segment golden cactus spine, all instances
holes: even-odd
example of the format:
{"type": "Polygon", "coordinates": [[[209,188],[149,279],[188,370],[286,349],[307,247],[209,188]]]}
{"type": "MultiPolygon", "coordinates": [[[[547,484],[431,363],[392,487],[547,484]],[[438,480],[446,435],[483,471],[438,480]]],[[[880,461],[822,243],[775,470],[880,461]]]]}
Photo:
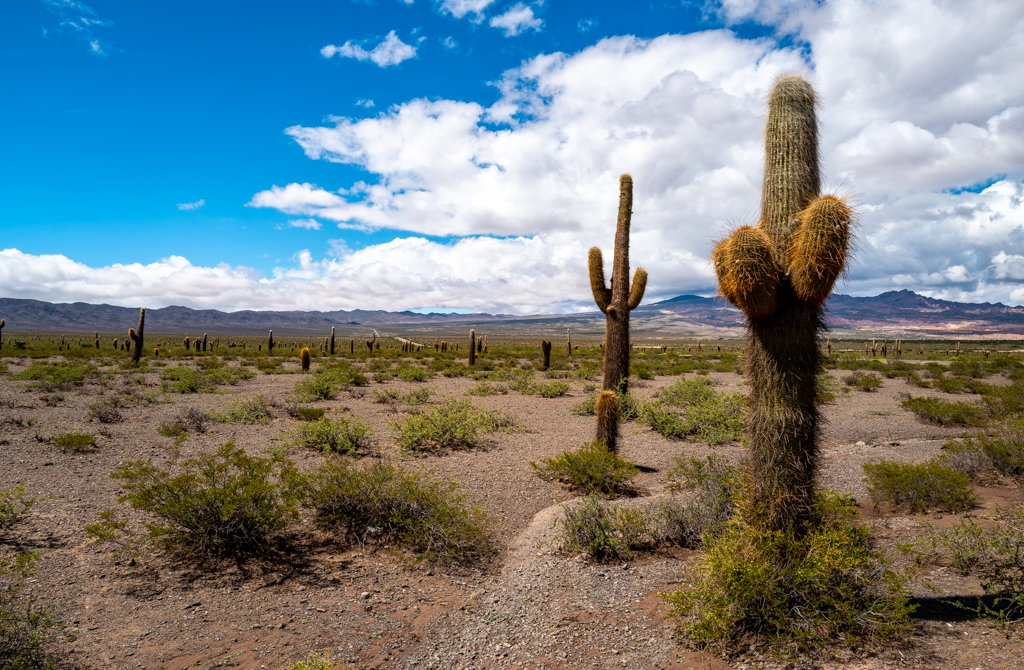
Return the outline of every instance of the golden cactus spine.
{"type": "Polygon", "coordinates": [[[145,309],[141,307],[137,330],[129,328],[129,337],[134,342],[134,346],[132,358],[133,363],[137,364],[140,361],[144,344],[144,331],[145,309]]]}
{"type": "Polygon", "coordinates": [[[301,370],[304,372],[308,372],[310,367],[310,352],[308,347],[303,347],[300,352],[300,356],[301,370]]]}
{"type": "Polygon", "coordinates": [[[799,75],[785,75],[777,79],[769,96],[760,220],[756,227],[742,227],[717,244],[712,255],[720,292],[748,316],[747,372],[750,379],[750,409],[746,423],[750,439],[750,489],[747,501],[754,516],[776,531],[791,527],[800,532],[812,517],[815,481],[819,457],[820,428],[815,379],[822,363],[818,337],[823,333],[822,306],[846,266],[853,212],[843,198],[819,196],[820,184],[815,93],[809,83],[799,75]]]}
{"type": "MultiPolygon", "coordinates": [[[[629,313],[641,303],[646,288],[647,272],[642,267],[636,270],[631,284],[629,280],[629,240],[633,194],[633,182],[630,174],[623,174],[620,179],[620,196],[615,239],[611,283],[610,287],[605,286],[602,252],[599,247],[591,248],[588,255],[589,277],[595,303],[606,316],[606,329],[604,347],[603,390],[624,392],[629,371],[630,344],[629,339],[629,313]]],[[[569,341],[569,351],[571,356],[572,347],[569,341]]]]}

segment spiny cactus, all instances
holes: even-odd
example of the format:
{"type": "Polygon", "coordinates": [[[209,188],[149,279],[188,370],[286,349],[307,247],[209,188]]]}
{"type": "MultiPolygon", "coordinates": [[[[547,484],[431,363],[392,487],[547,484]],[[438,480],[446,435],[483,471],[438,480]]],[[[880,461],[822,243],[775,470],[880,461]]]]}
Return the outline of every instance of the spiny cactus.
{"type": "Polygon", "coordinates": [[[191,349],[191,345],[190,338],[186,335],[183,339],[183,345],[186,351],[188,351],[191,349]]]}
{"type": "Polygon", "coordinates": [[[542,370],[547,370],[550,366],[550,358],[552,346],[552,342],[549,340],[542,340],[541,346],[542,352],[542,370]]]}
{"type": "Polygon", "coordinates": [[[470,336],[470,344],[468,362],[470,366],[475,365],[476,353],[476,339],[475,330],[471,328],[469,338],[470,336]]]}
{"type": "Polygon", "coordinates": [[[2,330],[5,325],[5,319],[0,319],[0,349],[2,349],[2,330]]]}
{"type": "Polygon", "coordinates": [[[820,437],[819,414],[816,402],[816,376],[822,366],[818,338],[823,331],[822,306],[845,267],[849,247],[852,210],[842,198],[819,195],[820,183],[815,94],[808,81],[797,75],[784,75],[775,82],[768,104],[761,214],[757,227],[741,227],[716,245],[712,255],[720,292],[748,316],[748,345],[747,370],[750,380],[750,410],[747,421],[750,443],[750,510],[771,529],[795,528],[798,532],[811,517],[820,437]]]}
{"type": "Polygon", "coordinates": [[[144,344],[144,331],[145,309],[141,307],[137,330],[132,328],[129,329],[129,337],[134,343],[134,348],[132,358],[133,363],[137,364],[140,361],[144,344]]]}
{"type": "MultiPolygon", "coordinates": [[[[647,272],[642,268],[637,268],[631,285],[629,281],[629,238],[632,208],[633,181],[629,174],[623,174],[620,179],[620,198],[615,239],[611,285],[606,289],[602,253],[599,247],[590,248],[588,258],[590,283],[596,304],[606,316],[606,328],[604,348],[603,390],[624,392],[629,371],[629,313],[639,305],[643,297],[647,280],[647,272]]],[[[573,348],[569,341],[570,356],[573,348]]]]}
{"type": "Polygon", "coordinates": [[[619,424],[619,398],[616,392],[609,390],[604,390],[599,395],[596,402],[595,411],[597,418],[596,440],[604,442],[611,453],[617,454],[618,450],[619,424]]]}
{"type": "Polygon", "coordinates": [[[208,334],[204,333],[202,339],[202,351],[205,352],[207,351],[207,335],[208,334]]]}
{"type": "Polygon", "coordinates": [[[267,341],[268,350],[268,354],[273,352],[274,344],[273,331],[270,329],[267,341]]]}
{"type": "Polygon", "coordinates": [[[300,355],[301,369],[304,373],[305,372],[309,371],[310,365],[310,352],[308,346],[301,349],[300,355]]]}
{"type": "Polygon", "coordinates": [[[154,357],[159,357],[159,352],[160,352],[159,348],[154,348],[153,353],[154,357]]]}
{"type": "Polygon", "coordinates": [[[333,356],[335,353],[335,327],[332,327],[329,342],[329,354],[333,356]]]}

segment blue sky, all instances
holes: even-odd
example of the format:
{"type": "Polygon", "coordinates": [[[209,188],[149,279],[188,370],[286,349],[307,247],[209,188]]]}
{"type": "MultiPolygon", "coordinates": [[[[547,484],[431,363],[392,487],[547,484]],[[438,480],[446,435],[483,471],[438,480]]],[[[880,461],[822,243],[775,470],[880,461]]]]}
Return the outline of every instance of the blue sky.
{"type": "Polygon", "coordinates": [[[1020,203],[1024,173],[1024,10],[1015,4],[918,2],[898,9],[874,2],[655,2],[639,7],[607,2],[513,2],[480,0],[164,3],[22,0],[10,7],[0,31],[3,140],[0,171],[0,295],[51,300],[222,308],[430,308],[522,312],[591,309],[584,271],[586,247],[612,245],[617,174],[632,171],[637,184],[633,258],[651,271],[651,299],[715,289],[707,255],[713,238],[756,215],[760,160],[761,99],[773,76],[792,69],[806,73],[822,94],[823,158],[830,186],[855,195],[861,209],[861,257],[844,292],[866,295],[900,287],[951,299],[1024,303],[1024,223],[1020,203]]]}

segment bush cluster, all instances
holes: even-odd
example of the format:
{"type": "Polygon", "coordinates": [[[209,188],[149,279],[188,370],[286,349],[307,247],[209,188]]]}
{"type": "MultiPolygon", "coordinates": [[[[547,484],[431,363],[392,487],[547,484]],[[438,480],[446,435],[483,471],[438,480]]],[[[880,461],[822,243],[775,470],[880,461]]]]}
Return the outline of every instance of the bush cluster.
{"type": "Polygon", "coordinates": [[[255,394],[255,395],[238,399],[229,404],[223,412],[215,412],[210,415],[212,421],[224,423],[253,424],[268,424],[272,417],[270,408],[272,404],[264,394],[255,394]]]}
{"type": "Polygon", "coordinates": [[[606,444],[603,440],[584,444],[578,451],[564,452],[551,459],[542,459],[541,464],[530,462],[540,478],[546,481],[560,481],[586,493],[598,494],[613,497],[617,495],[636,495],[636,490],[631,481],[639,473],[639,469],[632,463],[609,451],[606,444]]]}
{"type": "Polygon", "coordinates": [[[96,437],[90,434],[80,433],[63,433],[63,434],[52,436],[51,441],[54,446],[62,451],[66,451],[85,452],[91,450],[96,445],[96,437]]]}
{"type": "Polygon", "coordinates": [[[372,444],[370,427],[358,419],[340,416],[333,420],[322,416],[320,418],[302,423],[291,433],[291,443],[297,446],[312,448],[328,453],[340,453],[354,456],[370,448],[372,444]]]}
{"type": "Polygon", "coordinates": [[[972,477],[993,471],[1002,475],[1016,477],[1024,476],[1024,425],[1016,423],[1002,427],[992,434],[983,433],[964,437],[961,441],[952,440],[945,443],[939,461],[972,477]]]}
{"type": "Polygon", "coordinates": [[[863,465],[868,492],[876,504],[883,501],[891,503],[895,507],[906,506],[912,513],[923,513],[933,508],[953,512],[971,509],[977,502],[969,476],[964,473],[945,466],[937,460],[916,464],[890,460],[882,460],[863,465]]]}
{"type": "Polygon", "coordinates": [[[984,425],[986,418],[986,412],[982,406],[971,402],[945,401],[933,398],[920,397],[906,399],[901,403],[904,408],[913,412],[920,418],[928,422],[940,425],[963,426],[973,426],[984,425]]]}
{"type": "Polygon", "coordinates": [[[706,378],[682,379],[674,385],[662,391],[657,400],[641,405],[639,412],[639,421],[665,436],[679,438],[692,435],[712,445],[740,439],[743,430],[746,407],[744,398],[740,394],[720,393],[714,390],[712,381],[706,378]],[[682,408],[681,412],[672,408],[682,408]]]}
{"type": "Polygon", "coordinates": [[[38,558],[35,552],[0,559],[0,667],[22,670],[54,670],[69,666],[66,655],[59,650],[62,639],[73,640],[72,636],[62,636],[63,623],[51,609],[41,605],[28,588],[29,582],[34,577],[38,558]]]}
{"type": "Polygon", "coordinates": [[[865,373],[857,371],[846,376],[843,381],[847,385],[865,392],[875,392],[882,384],[882,379],[878,374],[872,373],[865,373]]]}
{"type": "Polygon", "coordinates": [[[515,419],[509,415],[495,412],[488,412],[474,407],[469,400],[461,401],[450,398],[445,400],[439,405],[430,407],[418,413],[393,422],[392,425],[397,433],[399,445],[404,449],[419,450],[430,448],[446,449],[453,448],[473,448],[482,445],[482,434],[501,430],[515,430],[517,426],[515,419]]]}

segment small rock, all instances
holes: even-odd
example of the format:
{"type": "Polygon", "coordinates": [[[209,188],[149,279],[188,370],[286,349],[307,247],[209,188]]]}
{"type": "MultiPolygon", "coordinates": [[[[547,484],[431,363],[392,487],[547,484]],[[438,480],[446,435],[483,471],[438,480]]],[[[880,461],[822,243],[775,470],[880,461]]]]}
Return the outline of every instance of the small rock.
{"type": "Polygon", "coordinates": [[[372,596],[370,592],[363,592],[359,595],[361,599],[368,599],[372,596]]]}

